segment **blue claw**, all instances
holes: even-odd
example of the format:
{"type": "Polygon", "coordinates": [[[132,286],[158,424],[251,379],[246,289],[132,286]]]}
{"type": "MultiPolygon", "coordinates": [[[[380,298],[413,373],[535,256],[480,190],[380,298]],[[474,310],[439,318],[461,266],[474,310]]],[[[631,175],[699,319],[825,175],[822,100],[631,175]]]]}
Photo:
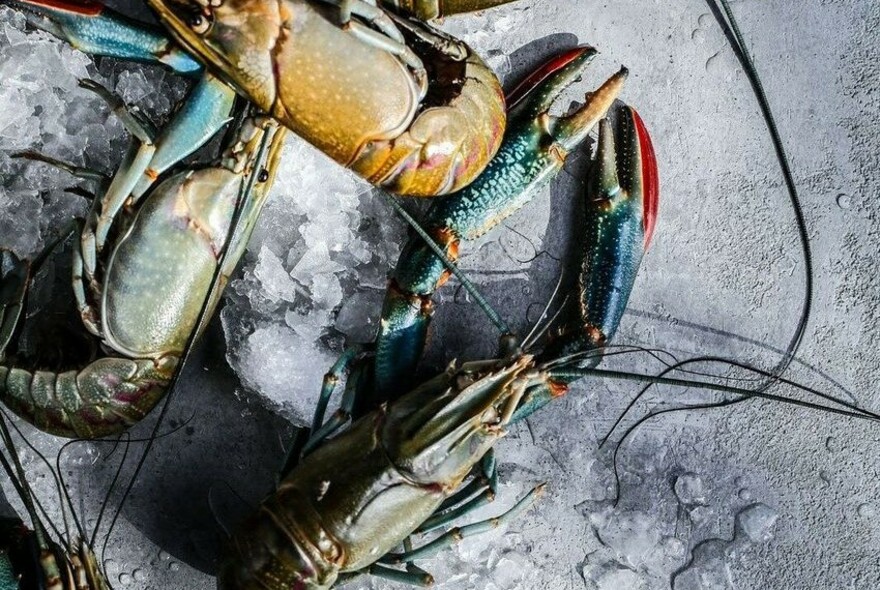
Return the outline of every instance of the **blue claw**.
{"type": "Polygon", "coordinates": [[[88,54],[114,57],[150,63],[162,63],[182,74],[198,75],[203,71],[202,65],[177,47],[163,32],[128,18],[94,0],[0,0],[0,4],[7,5],[24,13],[32,24],[68,42],[74,47],[88,54]]]}
{"type": "MultiPolygon", "coordinates": [[[[507,131],[498,153],[478,179],[458,193],[434,199],[424,222],[425,228],[451,259],[456,260],[460,240],[472,240],[486,233],[525,205],[560,172],[567,156],[585,140],[589,132],[613,104],[627,76],[625,69],[614,75],[587,98],[585,105],[568,116],[556,117],[549,114],[549,109],[566,87],[577,80],[596,54],[594,48],[583,46],[565,52],[546,63],[507,96],[511,107],[507,131]]],[[[430,301],[432,294],[449,278],[445,265],[419,238],[412,238],[405,247],[394,272],[378,336],[374,390],[378,392],[396,391],[405,385],[414,372],[425,342],[430,321],[430,301]]],[[[374,402],[384,401],[382,393],[374,402]]]]}

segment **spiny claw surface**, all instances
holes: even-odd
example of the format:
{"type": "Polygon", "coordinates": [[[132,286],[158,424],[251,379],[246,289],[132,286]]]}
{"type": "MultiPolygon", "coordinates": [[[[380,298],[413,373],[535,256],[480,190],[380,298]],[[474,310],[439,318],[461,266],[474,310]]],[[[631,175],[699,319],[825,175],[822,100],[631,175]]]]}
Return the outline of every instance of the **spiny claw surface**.
{"type": "MultiPolygon", "coordinates": [[[[526,204],[560,172],[568,155],[584,141],[593,127],[607,112],[621,91],[628,72],[623,68],[586,97],[584,106],[567,115],[559,117],[550,115],[549,110],[564,90],[580,77],[597,52],[590,46],[582,46],[565,51],[544,64],[507,96],[511,107],[507,130],[498,153],[478,179],[462,191],[434,201],[425,218],[424,227],[454,260],[457,255],[459,241],[476,239],[496,226],[526,204]]],[[[393,383],[400,383],[402,376],[412,375],[426,338],[430,317],[430,297],[449,278],[444,264],[420,238],[413,238],[406,245],[395,269],[377,340],[375,391],[385,391],[393,383]]]]}
{"type": "Polygon", "coordinates": [[[641,118],[633,108],[625,106],[617,112],[616,125],[608,119],[601,120],[596,160],[592,164],[585,197],[585,214],[579,238],[585,245],[578,277],[579,313],[564,327],[557,343],[550,348],[549,355],[563,355],[603,347],[616,332],[625,309],[644,253],[650,242],[655,225],[659,199],[659,187],[657,163],[650,137],[641,118]]]}

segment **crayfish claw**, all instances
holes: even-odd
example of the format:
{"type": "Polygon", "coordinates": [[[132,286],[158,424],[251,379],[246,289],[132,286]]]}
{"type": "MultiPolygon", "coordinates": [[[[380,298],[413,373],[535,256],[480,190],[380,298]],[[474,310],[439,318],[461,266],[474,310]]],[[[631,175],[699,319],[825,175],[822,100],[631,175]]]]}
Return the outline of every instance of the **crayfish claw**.
{"type": "MultiPolygon", "coordinates": [[[[613,119],[603,119],[600,123],[597,153],[590,170],[584,202],[584,219],[577,238],[584,246],[578,270],[577,313],[565,323],[556,339],[549,345],[543,356],[545,360],[602,349],[615,334],[628,302],[641,261],[654,229],[659,199],[659,185],[656,159],[650,137],[641,119],[633,108],[624,105],[613,119]]],[[[589,364],[597,365],[602,355],[597,354],[589,359],[589,364]]]]}
{"type": "Polygon", "coordinates": [[[641,222],[642,250],[647,249],[655,227],[659,196],[659,175],[653,146],[645,125],[635,109],[626,105],[619,110],[616,126],[609,119],[601,120],[596,160],[590,178],[588,192],[588,202],[605,202],[611,208],[629,208],[627,215],[639,217],[641,222]]]}

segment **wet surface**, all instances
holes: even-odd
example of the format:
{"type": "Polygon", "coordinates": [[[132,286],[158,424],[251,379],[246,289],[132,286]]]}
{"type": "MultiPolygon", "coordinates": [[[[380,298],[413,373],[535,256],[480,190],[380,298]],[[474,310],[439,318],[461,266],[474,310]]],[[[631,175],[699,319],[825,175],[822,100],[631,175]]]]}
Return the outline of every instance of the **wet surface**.
{"type": "MultiPolygon", "coordinates": [[[[601,450],[598,445],[639,387],[638,383],[588,381],[514,431],[500,446],[501,498],[479,513],[494,516],[537,482],[550,481],[549,493],[536,508],[512,524],[420,564],[435,573],[441,588],[657,588],[694,589],[873,588],[880,577],[878,426],[779,404],[752,402],[710,411],[667,414],[644,424],[612,455],[621,431],[601,450]]],[[[559,101],[564,109],[624,62],[632,73],[623,99],[638,108],[653,134],[663,181],[659,224],[616,342],[658,348],[681,359],[710,353],[773,368],[788,343],[802,308],[804,267],[791,212],[767,133],[744,75],[703,2],[668,3],[524,0],[507,8],[444,21],[444,29],[471,42],[509,82],[522,76],[547,56],[580,40],[603,50],[589,74],[559,101]]],[[[279,185],[223,308],[186,369],[155,444],[105,551],[112,582],[122,588],[212,588],[220,538],[273,487],[296,421],[308,413],[325,369],[360,319],[373,324],[386,267],[393,263],[405,232],[367,189],[300,145],[291,143],[279,185]],[[301,262],[324,243],[327,257],[312,265],[301,262]],[[343,308],[347,329],[332,330],[343,308]]],[[[802,193],[813,248],[816,279],[813,312],[792,378],[877,409],[877,368],[880,364],[878,257],[878,101],[880,8],[873,2],[774,1],[732,3],[764,81],[802,193]]],[[[159,70],[105,60],[101,65],[46,38],[25,37],[5,11],[0,26],[1,115],[0,120],[0,244],[32,255],[51,230],[85,207],[85,199],[61,193],[70,177],[7,159],[10,152],[30,146],[110,171],[126,144],[123,130],[93,98],[74,89],[76,76],[97,76],[162,119],[186,86],[159,70]]],[[[589,156],[579,152],[547,193],[480,243],[465,245],[462,264],[513,326],[524,334],[550,295],[569,249],[573,215],[589,156]]],[[[496,338],[491,326],[454,283],[441,293],[426,367],[493,354],[496,338]]],[[[61,463],[77,505],[92,525],[125,448],[97,442],[67,449],[61,463]]],[[[719,399],[696,389],[655,388],[624,425],[662,404],[703,403],[719,399]]],[[[655,374],[664,366],[642,354],[607,359],[610,367],[655,374]]],[[[59,444],[34,434],[35,446],[50,455],[59,444]]],[[[153,417],[132,431],[133,440],[150,434],[153,417]]],[[[703,363],[692,369],[724,375],[727,367],[703,363]]],[[[50,497],[51,481],[36,477],[37,492],[50,497]]],[[[350,587],[392,587],[392,583],[366,580],[350,587]]],[[[127,472],[142,443],[132,443],[127,472]]],[[[28,464],[38,471],[35,454],[26,452],[28,464]]]]}

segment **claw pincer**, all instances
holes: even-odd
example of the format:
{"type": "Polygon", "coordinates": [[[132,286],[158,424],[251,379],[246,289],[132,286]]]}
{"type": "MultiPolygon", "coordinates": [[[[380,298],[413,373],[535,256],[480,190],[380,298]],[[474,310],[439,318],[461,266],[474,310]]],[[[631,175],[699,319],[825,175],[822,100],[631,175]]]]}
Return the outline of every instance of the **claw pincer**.
{"type": "Polygon", "coordinates": [[[558,335],[556,344],[550,347],[550,355],[557,356],[603,347],[614,335],[627,304],[644,252],[648,248],[655,224],[659,198],[658,173],[651,140],[638,113],[632,107],[623,107],[618,114],[616,127],[608,118],[600,122],[597,156],[590,171],[582,221],[577,230],[576,240],[584,244],[578,275],[577,306],[577,321],[568,323],[568,329],[558,335]]]}
{"type": "MultiPolygon", "coordinates": [[[[550,366],[558,365],[558,359],[577,359],[566,364],[583,368],[593,368],[602,360],[602,351],[616,332],[628,302],[642,258],[652,239],[659,205],[659,175],[655,153],[648,131],[636,110],[627,106],[618,113],[616,125],[606,119],[601,122],[597,155],[590,172],[582,222],[576,226],[575,239],[584,244],[578,260],[576,299],[575,311],[568,315],[537,358],[540,363],[550,366]]],[[[515,423],[527,417],[567,391],[570,384],[578,378],[555,376],[529,389],[510,423],[515,423]]]]}
{"type": "MultiPolygon", "coordinates": [[[[526,204],[560,172],[568,155],[584,142],[592,128],[603,118],[620,93],[627,74],[625,69],[612,76],[596,91],[588,96],[584,106],[567,116],[555,117],[549,114],[550,107],[565,88],[578,78],[596,54],[595,49],[585,46],[566,51],[541,67],[512,92],[508,98],[511,108],[508,128],[498,154],[477,181],[458,193],[441,198],[432,203],[424,222],[425,228],[444,249],[449,259],[456,260],[460,240],[473,240],[487,232],[526,204]]],[[[405,246],[391,279],[383,310],[383,317],[376,340],[375,391],[387,391],[392,383],[406,382],[406,376],[413,373],[424,346],[432,311],[430,301],[433,294],[449,277],[443,263],[419,237],[413,237],[405,246]]]]}

